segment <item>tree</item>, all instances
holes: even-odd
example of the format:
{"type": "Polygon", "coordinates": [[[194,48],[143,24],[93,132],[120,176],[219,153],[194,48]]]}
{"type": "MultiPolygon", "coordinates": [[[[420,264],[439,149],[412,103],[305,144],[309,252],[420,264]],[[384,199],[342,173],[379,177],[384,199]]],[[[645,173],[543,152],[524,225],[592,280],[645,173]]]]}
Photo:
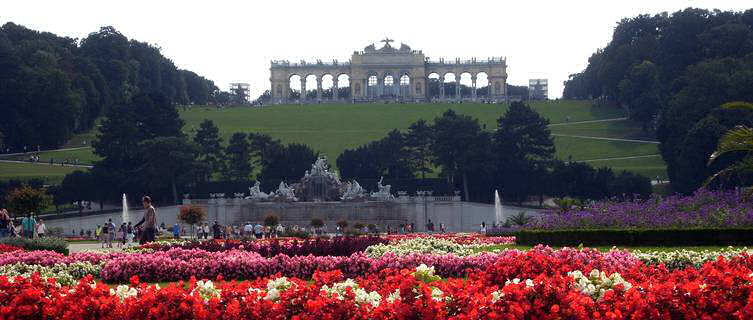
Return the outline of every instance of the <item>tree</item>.
{"type": "Polygon", "coordinates": [[[538,194],[541,198],[546,190],[546,184],[542,182],[554,158],[555,150],[553,140],[548,127],[549,122],[541,116],[529,106],[521,102],[513,102],[503,116],[498,119],[498,128],[494,134],[492,147],[497,170],[496,174],[498,181],[501,181],[505,196],[523,202],[530,194],[538,194]]]}
{"type": "Polygon", "coordinates": [[[39,214],[44,209],[52,204],[52,198],[42,189],[38,189],[28,186],[24,186],[11,191],[6,198],[7,206],[10,213],[17,217],[29,215],[34,213],[39,214]]]}
{"type": "Polygon", "coordinates": [[[317,228],[321,228],[324,226],[324,222],[322,219],[318,218],[312,218],[310,223],[312,227],[317,228]]]}
{"type": "Polygon", "coordinates": [[[642,123],[644,131],[648,129],[652,120],[661,110],[661,99],[660,90],[661,86],[659,80],[658,69],[655,64],[649,61],[644,61],[641,63],[637,63],[632,66],[627,76],[619,83],[620,101],[629,106],[629,118],[642,123]]]}
{"type": "Polygon", "coordinates": [[[225,154],[228,156],[225,165],[225,169],[223,173],[224,178],[229,180],[238,181],[249,180],[254,169],[251,160],[251,147],[249,142],[245,133],[237,132],[232,135],[226,148],[225,154]]]}
{"type": "Polygon", "coordinates": [[[280,181],[296,181],[303,177],[305,171],[310,169],[311,164],[315,162],[319,154],[306,145],[294,143],[281,147],[273,148],[267,152],[264,163],[259,176],[265,187],[273,187],[273,184],[279,184],[280,181]]]}
{"type": "Polygon", "coordinates": [[[152,190],[156,189],[159,190],[165,186],[169,186],[173,199],[173,203],[178,203],[177,183],[185,184],[184,183],[191,180],[192,172],[195,168],[196,146],[189,142],[183,137],[167,137],[159,137],[141,142],[139,145],[139,153],[143,161],[139,171],[143,172],[147,179],[147,184],[152,190]]]}
{"type": "MultiPolygon", "coordinates": [[[[107,113],[108,117],[103,122],[96,140],[93,144],[94,152],[103,158],[96,162],[92,171],[97,180],[97,184],[102,186],[105,194],[102,198],[117,201],[122,193],[137,194],[149,189],[152,182],[143,175],[143,163],[161,161],[149,152],[144,152],[140,143],[159,137],[184,137],[181,129],[183,124],[174,105],[162,94],[153,94],[140,94],[134,97],[131,103],[114,107],[107,113]]],[[[152,194],[158,199],[171,193],[166,188],[164,194],[152,194]]]]}
{"type": "Polygon", "coordinates": [[[433,159],[431,150],[431,146],[433,141],[433,134],[432,129],[425,120],[421,119],[409,125],[407,134],[405,136],[405,146],[409,156],[409,160],[412,167],[417,169],[420,174],[422,179],[425,179],[426,173],[430,173],[432,170],[430,166],[433,159]]]}
{"type": "Polygon", "coordinates": [[[478,120],[465,115],[459,115],[450,109],[445,112],[441,117],[436,118],[432,127],[434,134],[434,142],[431,147],[434,155],[434,163],[442,168],[442,173],[453,186],[456,176],[462,179],[465,200],[469,200],[468,178],[473,169],[488,163],[489,155],[490,136],[481,130],[478,120]]]}
{"type": "Polygon", "coordinates": [[[222,139],[219,133],[219,130],[213,122],[213,121],[205,119],[201,124],[194,137],[193,140],[198,147],[197,161],[205,164],[208,170],[204,176],[204,180],[209,180],[213,174],[218,173],[222,170],[223,164],[223,156],[222,139]]]}
{"type": "Polygon", "coordinates": [[[406,179],[413,178],[413,169],[410,164],[410,159],[406,155],[405,137],[397,130],[392,130],[387,136],[382,139],[368,143],[355,149],[347,149],[338,157],[336,161],[342,177],[346,179],[375,179],[379,177],[385,177],[388,179],[406,179]]]}
{"type": "Polygon", "coordinates": [[[267,215],[264,220],[264,225],[269,227],[273,227],[278,225],[279,223],[279,217],[275,215],[267,215]]]}
{"type": "Polygon", "coordinates": [[[179,220],[190,225],[192,230],[191,234],[194,235],[194,225],[199,223],[207,218],[204,209],[198,206],[190,205],[188,206],[182,206],[178,215],[178,220],[179,220]]]}

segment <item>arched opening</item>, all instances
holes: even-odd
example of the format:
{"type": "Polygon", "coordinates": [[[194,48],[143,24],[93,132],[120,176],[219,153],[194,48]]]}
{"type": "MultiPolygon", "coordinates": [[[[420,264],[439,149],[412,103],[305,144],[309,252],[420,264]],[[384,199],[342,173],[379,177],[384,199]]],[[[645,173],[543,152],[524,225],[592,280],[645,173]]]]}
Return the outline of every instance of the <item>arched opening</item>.
{"type": "Polygon", "coordinates": [[[385,75],[383,85],[382,97],[389,98],[394,97],[395,95],[395,80],[392,75],[385,75]]]}
{"type": "Polygon", "coordinates": [[[289,77],[289,87],[288,98],[292,100],[298,100],[300,99],[301,87],[301,76],[297,74],[294,74],[289,77]]]}
{"type": "Polygon", "coordinates": [[[488,77],[487,73],[483,72],[480,72],[476,74],[476,91],[477,97],[483,97],[488,98],[489,96],[489,84],[488,77]]]}
{"type": "Polygon", "coordinates": [[[440,96],[440,77],[438,73],[434,72],[428,75],[427,92],[427,97],[430,99],[436,98],[440,96]]]}
{"type": "Polygon", "coordinates": [[[321,97],[331,99],[333,96],[334,81],[334,77],[330,74],[326,74],[322,76],[321,82],[321,86],[322,90],[321,97]]]}
{"type": "Polygon", "coordinates": [[[473,89],[472,84],[472,77],[471,73],[467,72],[463,72],[460,76],[460,97],[463,98],[471,98],[473,89]]]}
{"type": "Polygon", "coordinates": [[[444,81],[443,85],[444,91],[444,97],[446,98],[451,97],[455,98],[456,79],[456,75],[453,73],[449,72],[444,75],[444,81]]]}
{"type": "Polygon", "coordinates": [[[305,87],[306,99],[315,99],[317,96],[317,76],[312,74],[306,76],[305,81],[305,87]]]}
{"type": "Polygon", "coordinates": [[[378,77],[375,75],[370,75],[367,79],[367,96],[370,98],[375,98],[377,97],[378,77]]]}
{"type": "Polygon", "coordinates": [[[406,98],[405,97],[410,97],[410,76],[406,73],[401,76],[399,80],[399,87],[400,97],[406,98]]]}
{"type": "Polygon", "coordinates": [[[340,74],[337,78],[338,83],[337,90],[337,94],[336,98],[342,99],[343,98],[350,98],[351,94],[350,85],[351,87],[350,80],[350,76],[346,74],[340,74]]]}

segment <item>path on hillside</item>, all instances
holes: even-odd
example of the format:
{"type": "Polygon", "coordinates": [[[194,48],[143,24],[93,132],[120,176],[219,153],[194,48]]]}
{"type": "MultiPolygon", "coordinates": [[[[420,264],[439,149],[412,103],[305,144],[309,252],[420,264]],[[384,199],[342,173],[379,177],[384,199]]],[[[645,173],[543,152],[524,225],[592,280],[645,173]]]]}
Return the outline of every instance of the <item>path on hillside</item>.
{"type": "MultiPolygon", "coordinates": [[[[27,161],[11,160],[0,160],[0,163],[10,163],[27,164],[46,165],[44,166],[52,167],[61,166],[57,163],[52,164],[54,165],[50,165],[49,162],[31,162],[27,161]]],[[[91,165],[77,164],[79,165],[73,164],[67,164],[63,166],[60,167],[67,167],[86,168],[90,169],[94,167],[91,165]]]]}
{"type": "Polygon", "coordinates": [[[8,153],[0,154],[0,157],[13,156],[31,154],[39,152],[53,152],[68,151],[72,151],[86,149],[91,148],[91,146],[84,146],[82,147],[73,147],[67,148],[53,149],[37,151],[22,152],[12,153],[8,153]]]}
{"type": "Polygon", "coordinates": [[[575,161],[579,162],[592,162],[601,161],[620,160],[624,160],[635,159],[646,158],[659,157],[662,155],[658,154],[650,154],[652,155],[648,155],[628,156],[622,157],[602,158],[598,159],[578,160],[575,161]]]}
{"type": "Polygon", "coordinates": [[[628,139],[618,138],[608,138],[604,137],[584,136],[578,135],[558,134],[551,134],[552,136],[565,137],[569,137],[587,139],[603,140],[610,141],[630,142],[639,143],[643,143],[658,144],[661,143],[657,141],[645,140],[628,139]]]}
{"type": "Polygon", "coordinates": [[[571,125],[576,124],[597,123],[602,122],[621,121],[628,120],[628,118],[626,117],[622,117],[618,118],[613,118],[594,120],[577,121],[573,122],[566,122],[550,124],[548,125],[549,127],[556,126],[571,125]]]}

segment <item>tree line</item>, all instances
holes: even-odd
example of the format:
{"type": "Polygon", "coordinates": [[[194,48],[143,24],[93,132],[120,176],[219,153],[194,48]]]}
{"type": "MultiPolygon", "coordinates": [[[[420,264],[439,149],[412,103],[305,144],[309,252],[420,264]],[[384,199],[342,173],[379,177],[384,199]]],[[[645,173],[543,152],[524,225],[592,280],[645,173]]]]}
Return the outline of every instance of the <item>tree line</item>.
{"type": "Polygon", "coordinates": [[[385,138],[351,149],[346,149],[337,159],[337,165],[343,179],[369,179],[384,177],[387,182],[423,178],[434,171],[452,187],[461,191],[465,200],[489,202],[494,189],[503,191],[505,200],[522,202],[536,196],[541,200],[546,195],[575,197],[581,199],[600,199],[614,197],[646,196],[651,193],[651,186],[648,178],[626,172],[616,174],[609,168],[594,169],[589,164],[561,161],[554,158],[555,148],[548,126],[549,122],[525,103],[513,102],[508,110],[497,121],[498,129],[491,131],[484,130],[477,119],[448,110],[431,123],[421,120],[414,122],[404,133],[397,130],[390,131],[385,138]]]}
{"type": "MultiPolygon", "coordinates": [[[[461,190],[464,199],[471,201],[490,201],[494,189],[502,190],[506,200],[522,202],[532,197],[548,195],[595,199],[650,194],[651,188],[648,178],[625,172],[616,174],[607,168],[595,169],[584,163],[565,162],[554,159],[554,144],[545,119],[524,103],[515,102],[498,121],[498,129],[492,132],[482,128],[477,119],[448,110],[430,123],[424,120],[415,121],[404,133],[394,129],[381,139],[343,152],[336,160],[342,180],[370,181],[384,176],[385,181],[423,181],[435,171],[451,190],[461,190]]],[[[209,120],[204,120],[191,137],[183,132],[183,124],[174,105],[163,94],[137,94],[130,103],[109,109],[93,148],[101,158],[89,172],[77,171],[66,176],[60,186],[51,189],[56,204],[85,200],[99,202],[119,201],[122,193],[138,196],[148,194],[162,203],[177,203],[183,193],[189,193],[207,185],[239,185],[242,192],[256,180],[261,181],[263,190],[273,190],[280,181],[298,182],[320,154],[308,146],[295,143],[285,144],[263,133],[234,132],[225,142],[216,124],[209,120]]]]}
{"type": "Polygon", "coordinates": [[[159,48],[144,42],[128,39],[113,27],[104,27],[82,39],[60,37],[52,33],[35,31],[13,23],[9,22],[0,27],[0,109],[3,113],[0,119],[0,146],[3,151],[35,151],[39,148],[56,148],[67,142],[73,134],[89,131],[95,124],[96,119],[115,106],[127,104],[141,93],[160,92],[169,100],[181,104],[207,104],[218,91],[213,82],[190,71],[178,69],[171,60],[162,55],[159,48]]]}
{"type": "MultiPolygon", "coordinates": [[[[654,132],[660,142],[660,150],[666,164],[673,191],[688,193],[698,188],[712,174],[741,158],[740,154],[730,153],[710,164],[708,160],[723,134],[737,125],[751,126],[753,117],[749,112],[721,107],[725,103],[737,101],[753,101],[753,9],[741,12],[689,8],[671,14],[641,15],[620,21],[609,44],[592,55],[585,70],[571,76],[565,83],[563,97],[567,99],[597,99],[625,107],[631,119],[641,122],[646,131],[654,132]]],[[[750,178],[725,181],[727,187],[750,183],[750,178]]]]}

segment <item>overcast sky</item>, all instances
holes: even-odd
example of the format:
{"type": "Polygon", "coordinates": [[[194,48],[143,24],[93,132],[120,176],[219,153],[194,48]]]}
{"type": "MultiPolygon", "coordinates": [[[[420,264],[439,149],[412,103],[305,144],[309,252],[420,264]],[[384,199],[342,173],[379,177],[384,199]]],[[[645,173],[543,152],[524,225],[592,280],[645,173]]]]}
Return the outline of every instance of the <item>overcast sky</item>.
{"type": "Polygon", "coordinates": [[[318,59],[347,61],[352,53],[380,40],[386,36],[409,45],[434,60],[440,58],[505,56],[508,60],[508,83],[525,86],[529,78],[549,78],[551,99],[561,96],[564,81],[569,74],[581,71],[592,53],[607,44],[618,20],[644,13],[672,12],[688,7],[729,10],[742,10],[753,7],[753,1],[652,0],[610,1],[415,1],[406,0],[348,1],[219,1],[140,1],[61,1],[3,0],[0,10],[0,23],[11,21],[33,29],[48,31],[64,36],[82,38],[104,26],[111,25],[128,37],[156,45],[181,68],[192,70],[212,80],[226,91],[230,82],[249,82],[254,98],[269,87],[269,64],[272,59],[285,59],[293,61],[318,59]]]}

